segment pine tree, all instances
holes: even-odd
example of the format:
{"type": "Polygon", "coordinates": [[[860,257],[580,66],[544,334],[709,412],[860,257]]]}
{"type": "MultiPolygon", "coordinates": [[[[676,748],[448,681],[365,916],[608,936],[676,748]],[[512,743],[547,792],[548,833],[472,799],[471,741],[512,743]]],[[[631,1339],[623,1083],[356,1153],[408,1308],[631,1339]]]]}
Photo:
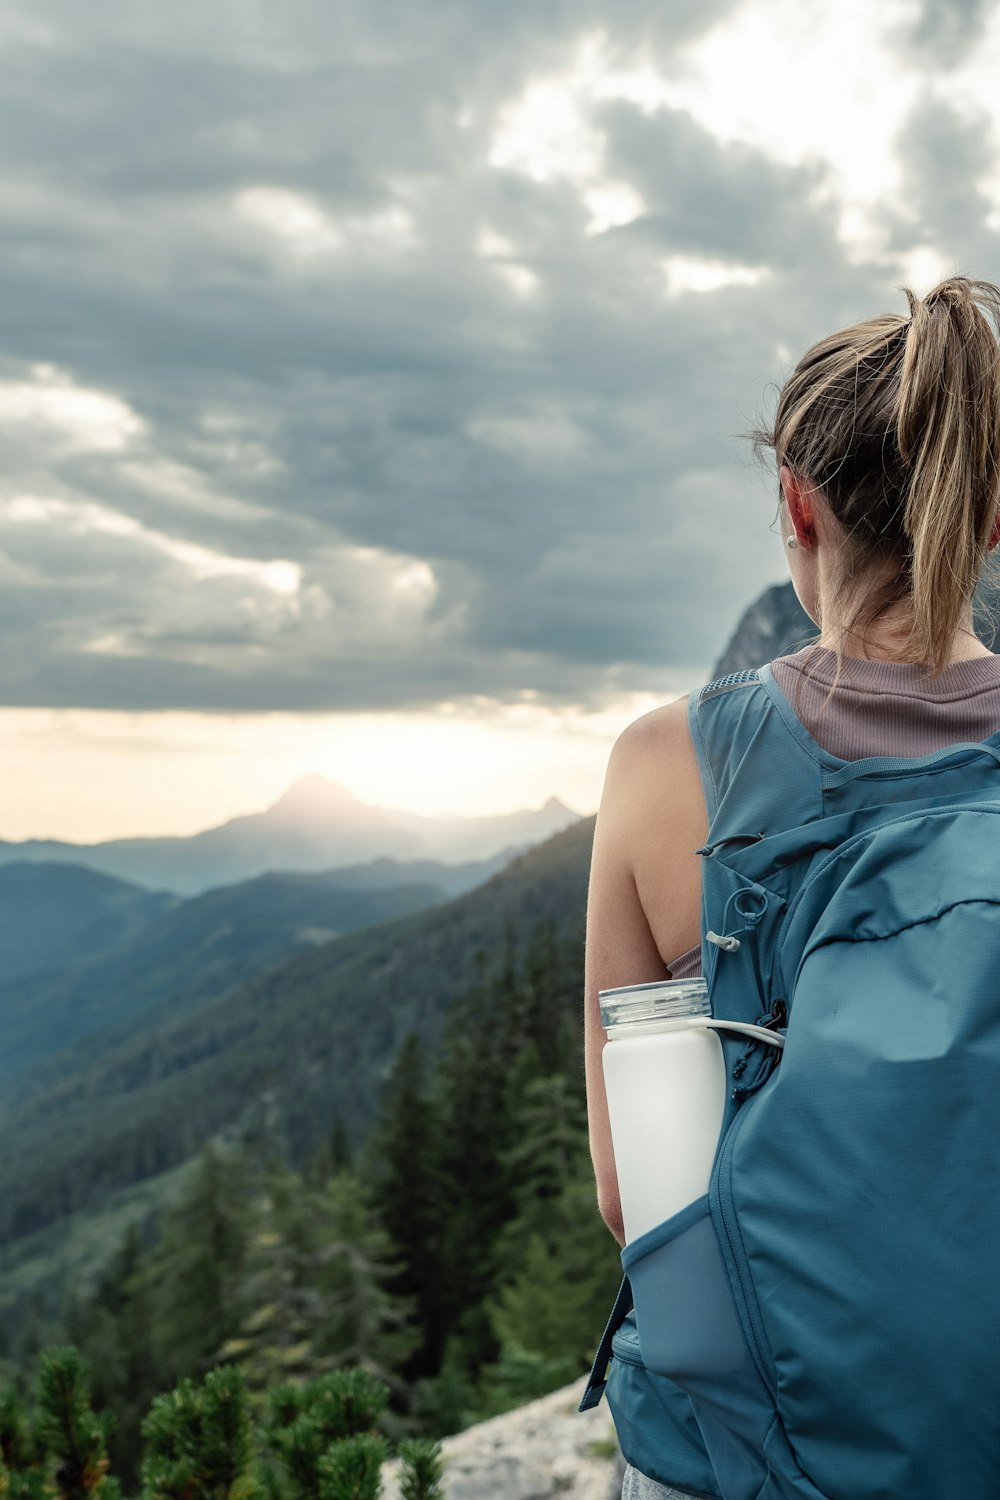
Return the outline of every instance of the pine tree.
{"type": "Polygon", "coordinates": [[[259,1173],[252,1205],[252,1217],[235,1300],[242,1313],[240,1324],[216,1351],[215,1360],[239,1363],[253,1401],[259,1405],[261,1395],[277,1382],[293,1379],[304,1380],[315,1374],[319,1365],[313,1346],[313,1334],[323,1317],[327,1306],[317,1283],[316,1257],[297,1229],[303,1221],[309,1225],[319,1192],[285,1168],[271,1164],[266,1180],[259,1173]]]}
{"type": "Polygon", "coordinates": [[[497,1236],[512,1210],[509,1176],[503,1163],[513,1127],[506,1073],[511,1064],[510,1040],[500,1019],[504,977],[489,979],[482,971],[475,986],[452,1005],[438,1078],[442,1133],[442,1172],[448,1191],[441,1246],[442,1320],[451,1335],[453,1359],[462,1351],[471,1370],[496,1353],[488,1320],[482,1314],[482,1303],[494,1286],[498,1269],[497,1236]]]}
{"type": "Polygon", "coordinates": [[[324,1460],[336,1447],[373,1434],[382,1417],[388,1397],[387,1387],[362,1369],[338,1370],[302,1386],[286,1385],[276,1388],[271,1397],[269,1418],[262,1429],[269,1450],[279,1464],[289,1500],[314,1500],[323,1492],[324,1484],[346,1483],[354,1469],[352,1459],[347,1459],[339,1479],[324,1479],[324,1460]]]}
{"type": "Polygon", "coordinates": [[[110,1463],[128,1489],[138,1482],[141,1453],[141,1424],[153,1395],[167,1383],[161,1373],[153,1338],[153,1291],[146,1274],[145,1253],[136,1223],[130,1224],[118,1249],[88,1303],[72,1302],[66,1312],[66,1330],[74,1345],[79,1348],[91,1369],[93,1399],[98,1408],[114,1411],[116,1420],[108,1440],[110,1463]]]}
{"type": "Polygon", "coordinates": [[[209,1147],[202,1155],[186,1195],[166,1216],[162,1237],[146,1261],[146,1278],[152,1293],[152,1340],[161,1357],[162,1371],[168,1379],[201,1373],[211,1362],[220,1346],[239,1326],[240,1312],[237,1295],[246,1256],[249,1231],[247,1165],[242,1156],[209,1147]]]}
{"type": "MultiPolygon", "coordinates": [[[[569,1380],[585,1368],[593,1352],[595,1330],[599,1330],[611,1305],[621,1275],[618,1248],[599,1215],[589,1162],[580,1164],[559,1195],[549,1202],[544,1230],[532,1230],[517,1259],[511,1261],[511,1273],[488,1305],[494,1331],[504,1350],[518,1349],[541,1360],[569,1361],[569,1373],[560,1377],[569,1380]]],[[[543,1393],[534,1387],[520,1398],[526,1400],[543,1393]]]]}
{"type": "Polygon", "coordinates": [[[442,1487],[443,1471],[440,1446],[436,1443],[423,1439],[409,1439],[400,1444],[400,1453],[403,1463],[401,1482],[401,1500],[439,1500],[443,1493],[442,1487]]]}
{"type": "Polygon", "coordinates": [[[388,1237],[375,1221],[360,1183],[348,1173],[311,1185],[287,1169],[272,1170],[254,1205],[256,1217],[239,1289],[240,1324],[218,1349],[217,1358],[239,1362],[256,1401],[277,1382],[306,1381],[331,1365],[359,1364],[394,1385],[416,1341],[408,1304],[388,1290],[397,1271],[388,1237]]]}
{"type": "Polygon", "coordinates": [[[419,1336],[413,1326],[411,1305],[388,1290],[399,1271],[388,1236],[377,1222],[360,1182],[345,1172],[327,1182],[313,1199],[307,1231],[316,1266],[315,1284],[323,1297],[323,1312],[313,1334],[317,1354],[342,1365],[357,1365],[396,1389],[401,1385],[398,1373],[412,1353],[419,1336]]]}
{"type": "Polygon", "coordinates": [[[303,1171],[304,1179],[312,1185],[318,1185],[343,1171],[349,1171],[353,1168],[355,1154],[343,1115],[337,1112],[334,1117],[329,1137],[319,1147],[309,1159],[303,1171]]]}
{"type": "MultiPolygon", "coordinates": [[[[54,1490],[40,1470],[23,1470],[3,1474],[2,1481],[7,1487],[1,1491],[4,1500],[52,1500],[54,1490]]],[[[112,1494],[111,1482],[107,1480],[102,1495],[102,1500],[111,1500],[112,1494]]]]}
{"type": "Polygon", "coordinates": [[[381,1466],[388,1454],[388,1447],[385,1439],[376,1434],[369,1433],[338,1441],[322,1457],[319,1463],[317,1500],[377,1500],[382,1492],[380,1476],[381,1466]]]}
{"type": "Polygon", "coordinates": [[[148,1450],[142,1467],[145,1500],[237,1500],[254,1492],[250,1471],[254,1453],[254,1439],[242,1375],[231,1366],[211,1371],[200,1385],[184,1377],[173,1391],[156,1398],[142,1427],[148,1450]]]}
{"type": "Polygon", "coordinates": [[[429,1096],[424,1053],[418,1036],[409,1034],[383,1092],[381,1110],[366,1152],[366,1179],[369,1183],[372,1205],[391,1242],[393,1258],[400,1264],[388,1287],[396,1295],[412,1300],[421,1342],[404,1369],[408,1379],[419,1379],[440,1366],[446,1333],[442,1289],[441,1243],[448,1206],[441,1168],[441,1137],[438,1113],[429,1096]]]}
{"type": "Polygon", "coordinates": [[[582,1174],[592,1178],[587,1141],[586,1103],[580,1087],[574,1087],[564,1074],[531,1078],[521,1083],[514,1138],[504,1156],[504,1167],[510,1178],[514,1215],[502,1231],[501,1244],[505,1269],[517,1262],[518,1248],[525,1246],[532,1235],[540,1235],[547,1244],[564,1228],[553,1221],[553,1204],[559,1199],[569,1181],[582,1174]]]}
{"type": "Polygon", "coordinates": [[[56,1461],[55,1484],[59,1500],[88,1500],[92,1497],[106,1498],[111,1492],[106,1478],[109,1466],[106,1447],[106,1437],[109,1419],[95,1414],[90,1406],[89,1372],[79,1352],[71,1346],[46,1351],[42,1356],[38,1380],[38,1438],[56,1461]]]}
{"type": "Polygon", "coordinates": [[[0,1393],[0,1456],[7,1472],[25,1470],[39,1464],[44,1456],[44,1451],[38,1443],[24,1397],[14,1386],[9,1386],[0,1393]]]}

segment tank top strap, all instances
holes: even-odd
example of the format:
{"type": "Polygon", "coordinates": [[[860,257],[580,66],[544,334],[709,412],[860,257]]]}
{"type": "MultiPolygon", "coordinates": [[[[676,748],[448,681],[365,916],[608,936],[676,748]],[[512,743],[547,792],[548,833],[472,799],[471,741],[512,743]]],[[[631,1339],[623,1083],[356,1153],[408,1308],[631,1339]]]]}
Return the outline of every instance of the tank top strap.
{"type": "Polygon", "coordinates": [[[769,668],[743,670],[717,679],[689,696],[688,721],[698,760],[709,820],[709,841],[774,834],[814,820],[823,814],[822,767],[806,749],[789,720],[787,703],[771,684],[769,668]]]}

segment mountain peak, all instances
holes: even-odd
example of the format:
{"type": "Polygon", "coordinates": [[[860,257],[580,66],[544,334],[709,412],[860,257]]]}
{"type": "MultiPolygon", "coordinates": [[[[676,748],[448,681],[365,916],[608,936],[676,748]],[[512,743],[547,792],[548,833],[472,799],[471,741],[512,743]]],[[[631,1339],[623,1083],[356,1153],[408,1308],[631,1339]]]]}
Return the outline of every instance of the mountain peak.
{"type": "Polygon", "coordinates": [[[543,805],[541,810],[544,812],[565,814],[572,817],[580,816],[570,808],[556,796],[553,795],[548,798],[543,805]]]}
{"type": "Polygon", "coordinates": [[[342,814],[347,811],[355,811],[362,806],[348,789],[317,773],[311,773],[301,778],[290,787],[268,811],[272,813],[315,816],[326,814],[342,814]]]}

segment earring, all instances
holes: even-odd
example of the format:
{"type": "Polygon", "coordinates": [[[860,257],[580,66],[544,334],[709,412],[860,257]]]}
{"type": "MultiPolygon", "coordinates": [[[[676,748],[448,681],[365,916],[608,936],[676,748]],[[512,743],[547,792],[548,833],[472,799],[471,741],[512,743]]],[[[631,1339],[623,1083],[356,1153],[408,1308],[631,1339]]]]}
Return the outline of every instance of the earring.
{"type": "Polygon", "coordinates": [[[799,546],[799,542],[797,538],[793,533],[786,538],[786,545],[788,549],[793,550],[797,549],[799,546]]]}

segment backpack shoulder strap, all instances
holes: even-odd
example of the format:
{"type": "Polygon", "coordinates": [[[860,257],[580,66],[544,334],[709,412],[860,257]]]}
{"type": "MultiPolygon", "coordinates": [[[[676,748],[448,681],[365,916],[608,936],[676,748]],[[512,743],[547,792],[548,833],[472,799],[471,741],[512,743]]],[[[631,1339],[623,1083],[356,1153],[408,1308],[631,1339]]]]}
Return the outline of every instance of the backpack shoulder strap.
{"type": "Polygon", "coordinates": [[[709,819],[710,842],[775,833],[812,821],[823,814],[823,764],[810,753],[802,736],[795,733],[796,721],[766,666],[726,675],[689,695],[688,722],[698,760],[709,819]]]}

